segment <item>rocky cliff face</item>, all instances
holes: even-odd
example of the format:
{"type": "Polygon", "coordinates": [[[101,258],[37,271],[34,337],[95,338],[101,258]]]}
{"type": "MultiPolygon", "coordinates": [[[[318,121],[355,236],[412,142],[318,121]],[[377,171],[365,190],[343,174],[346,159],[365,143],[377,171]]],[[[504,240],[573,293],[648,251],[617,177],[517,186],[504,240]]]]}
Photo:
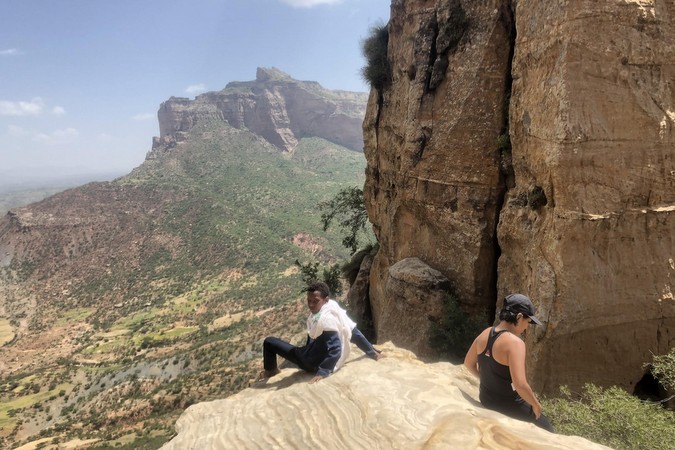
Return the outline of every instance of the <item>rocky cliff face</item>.
{"type": "Polygon", "coordinates": [[[463,368],[446,363],[422,364],[410,353],[390,345],[384,345],[387,357],[377,362],[355,355],[360,352],[355,349],[351,360],[340,371],[317,384],[308,384],[310,375],[295,369],[286,369],[265,384],[257,384],[226,399],[194,405],[181,416],[176,424],[177,436],[162,448],[166,450],[193,448],[226,449],[235,448],[259,449],[280,448],[407,449],[542,449],[608,449],[582,438],[552,434],[531,424],[509,418],[480,406],[476,379],[463,368]]]}
{"type": "Polygon", "coordinates": [[[651,354],[665,354],[675,343],[675,305],[672,292],[675,270],[675,79],[675,3],[668,1],[637,1],[595,2],[579,0],[556,4],[519,0],[516,9],[517,36],[513,66],[513,92],[510,114],[516,184],[508,194],[499,224],[499,242],[503,252],[499,262],[499,293],[518,290],[531,293],[548,324],[533,337],[534,374],[540,387],[552,390],[559,382],[577,386],[589,380],[630,387],[643,376],[642,364],[651,360],[651,354]],[[519,200],[540,186],[547,205],[540,208],[524,207],[519,200]]]}
{"type": "MultiPolygon", "coordinates": [[[[496,291],[496,264],[498,253],[496,226],[505,187],[497,141],[506,124],[506,105],[510,63],[512,23],[510,10],[504,1],[463,2],[445,0],[436,2],[420,1],[393,1],[389,28],[389,60],[392,71],[392,83],[382,92],[372,91],[364,124],[365,150],[368,163],[365,191],[367,208],[380,244],[380,251],[374,261],[371,278],[371,300],[378,334],[396,335],[397,324],[383,318],[396,316],[387,312],[397,307],[386,291],[391,267],[403,258],[416,257],[451,280],[462,299],[475,312],[493,308],[496,291]]],[[[422,343],[415,351],[425,353],[429,351],[422,343]]],[[[419,315],[427,316],[425,309],[419,315]]]]}
{"type": "Polygon", "coordinates": [[[156,140],[156,145],[162,142],[162,138],[181,132],[189,131],[195,124],[214,119],[228,122],[231,126],[241,129],[245,128],[263,137],[282,151],[288,152],[294,149],[300,138],[311,136],[320,137],[353,150],[361,151],[363,147],[361,127],[368,94],[353,92],[329,90],[312,81],[299,81],[276,69],[258,68],[255,82],[231,82],[221,91],[202,94],[193,100],[173,97],[161,104],[158,114],[160,129],[160,138],[156,140]]]}
{"type": "Polygon", "coordinates": [[[403,258],[416,257],[449,278],[468,312],[501,306],[494,301],[516,290],[530,294],[546,324],[528,335],[531,380],[538,389],[555,392],[559,383],[577,386],[588,381],[632,387],[644,373],[642,366],[653,354],[664,354],[675,342],[675,306],[672,285],[675,274],[673,235],[675,231],[675,28],[675,3],[655,0],[541,2],[532,0],[471,2],[455,0],[417,1],[393,0],[389,34],[388,58],[392,71],[392,84],[371,94],[364,126],[367,161],[366,203],[382,248],[372,267],[370,295],[377,330],[386,333],[390,324],[384,319],[395,306],[385,294],[392,266],[403,258]],[[498,144],[498,137],[508,132],[512,146],[498,144]],[[448,40],[448,27],[460,38],[448,40]]]}

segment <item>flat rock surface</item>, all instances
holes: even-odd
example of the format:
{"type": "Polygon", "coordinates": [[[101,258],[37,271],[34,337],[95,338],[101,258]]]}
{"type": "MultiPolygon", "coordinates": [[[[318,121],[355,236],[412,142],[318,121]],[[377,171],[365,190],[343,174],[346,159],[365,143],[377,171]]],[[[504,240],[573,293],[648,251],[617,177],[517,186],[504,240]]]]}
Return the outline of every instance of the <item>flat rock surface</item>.
{"type": "Polygon", "coordinates": [[[176,425],[178,435],[162,448],[167,449],[286,449],[301,448],[346,449],[596,449],[608,448],[581,438],[552,434],[531,424],[511,419],[482,407],[478,401],[478,381],[462,367],[443,362],[431,364],[422,363],[411,353],[388,343],[380,347],[387,356],[376,362],[365,357],[354,347],[350,360],[339,372],[315,384],[308,384],[311,375],[295,369],[286,369],[266,382],[256,382],[249,388],[226,399],[192,405],[179,419],[176,425]]]}

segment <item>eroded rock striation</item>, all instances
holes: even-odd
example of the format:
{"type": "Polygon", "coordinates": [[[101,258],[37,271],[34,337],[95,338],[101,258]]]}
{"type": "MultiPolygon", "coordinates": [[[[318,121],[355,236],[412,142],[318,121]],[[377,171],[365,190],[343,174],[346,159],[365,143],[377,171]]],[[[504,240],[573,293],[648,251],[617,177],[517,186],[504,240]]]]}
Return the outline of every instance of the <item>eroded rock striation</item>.
{"type": "Polygon", "coordinates": [[[311,375],[295,369],[286,369],[265,384],[257,384],[226,399],[193,405],[180,417],[176,425],[178,435],[164,446],[165,450],[194,448],[225,449],[311,448],[376,449],[543,449],[604,449],[608,448],[582,438],[552,434],[528,423],[515,420],[483,408],[477,400],[478,393],[477,380],[464,368],[447,363],[423,364],[409,352],[388,344],[382,347],[388,356],[376,362],[358,355],[354,348],[352,359],[337,373],[316,384],[307,384],[311,375]]]}
{"type": "Polygon", "coordinates": [[[215,119],[225,121],[235,128],[248,130],[261,136],[284,152],[292,151],[300,138],[311,136],[320,137],[353,150],[362,151],[363,143],[361,126],[366,106],[367,94],[363,93],[325,89],[317,82],[295,80],[285,73],[273,68],[258,68],[255,81],[230,83],[221,91],[202,94],[193,99],[173,97],[161,104],[158,114],[161,136],[154,141],[156,146],[177,133],[188,132],[195,124],[215,119]]]}
{"type": "MultiPolygon", "coordinates": [[[[634,388],[652,354],[665,354],[675,343],[675,243],[675,27],[675,3],[663,0],[628,0],[605,2],[578,0],[558,2],[490,0],[485,2],[392,0],[389,34],[390,85],[371,91],[364,127],[367,167],[366,202],[381,248],[372,266],[370,296],[377,331],[386,334],[391,328],[386,289],[391,267],[404,258],[416,257],[448,278],[468,312],[479,313],[481,306],[494,311],[505,294],[516,291],[530,294],[545,325],[528,333],[529,373],[535,388],[554,393],[562,383],[576,388],[586,382],[634,388]]],[[[421,305],[416,314],[427,317],[429,309],[421,305]]]]}

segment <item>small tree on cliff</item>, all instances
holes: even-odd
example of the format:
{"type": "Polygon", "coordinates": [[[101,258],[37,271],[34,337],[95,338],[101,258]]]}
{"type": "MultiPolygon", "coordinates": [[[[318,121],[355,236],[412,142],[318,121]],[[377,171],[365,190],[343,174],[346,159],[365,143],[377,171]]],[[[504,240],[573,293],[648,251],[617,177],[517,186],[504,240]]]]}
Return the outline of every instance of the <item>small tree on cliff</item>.
{"type": "Polygon", "coordinates": [[[339,191],[333,199],[319,203],[319,208],[322,212],[321,217],[324,232],[336,221],[344,233],[342,243],[345,248],[349,249],[352,256],[351,260],[344,263],[341,268],[338,264],[320,270],[318,262],[303,263],[296,259],[295,263],[299,268],[304,282],[308,284],[312,280],[322,279],[329,287],[333,293],[339,294],[342,290],[340,275],[346,278],[350,284],[354,281],[362,260],[368,254],[374,254],[377,250],[377,244],[371,243],[372,231],[365,206],[363,190],[356,187],[350,187],[339,191]],[[366,247],[359,252],[360,244],[365,240],[369,241],[366,247]]]}
{"type": "Polygon", "coordinates": [[[322,211],[321,220],[324,232],[328,230],[334,220],[338,220],[340,228],[346,233],[342,241],[343,246],[351,251],[352,256],[359,249],[360,239],[366,236],[369,231],[367,227],[369,221],[365,205],[363,190],[356,187],[351,187],[341,190],[333,199],[319,203],[319,209],[322,211]]]}
{"type": "Polygon", "coordinates": [[[309,263],[302,263],[296,259],[294,264],[299,268],[304,284],[309,285],[315,281],[322,280],[329,288],[332,294],[337,295],[342,294],[342,284],[340,280],[340,268],[338,264],[322,269],[320,278],[319,273],[319,262],[309,263]]]}

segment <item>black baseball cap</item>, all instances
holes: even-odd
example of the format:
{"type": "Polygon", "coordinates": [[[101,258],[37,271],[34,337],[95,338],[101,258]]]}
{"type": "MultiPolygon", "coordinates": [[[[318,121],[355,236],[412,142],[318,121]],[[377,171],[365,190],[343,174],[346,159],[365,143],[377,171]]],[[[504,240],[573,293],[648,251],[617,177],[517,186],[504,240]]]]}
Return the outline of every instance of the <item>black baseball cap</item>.
{"type": "Polygon", "coordinates": [[[535,309],[533,303],[528,296],[518,293],[512,294],[505,297],[504,302],[504,309],[508,311],[512,311],[517,313],[521,313],[531,319],[531,321],[537,325],[542,325],[539,319],[534,315],[535,309]]]}

